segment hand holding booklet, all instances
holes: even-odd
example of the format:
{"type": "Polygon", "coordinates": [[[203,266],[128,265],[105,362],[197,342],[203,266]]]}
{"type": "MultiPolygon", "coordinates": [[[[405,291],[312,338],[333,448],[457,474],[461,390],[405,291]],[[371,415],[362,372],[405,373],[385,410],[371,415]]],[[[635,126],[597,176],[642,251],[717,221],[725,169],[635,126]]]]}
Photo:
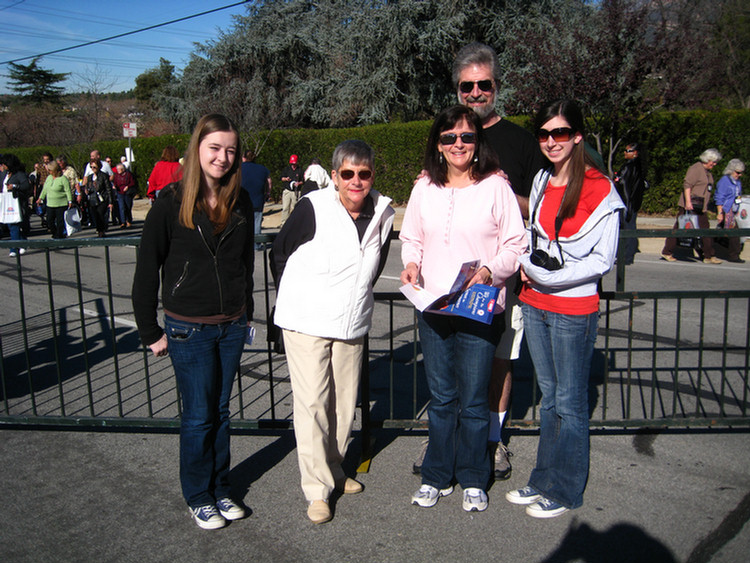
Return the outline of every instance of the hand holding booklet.
{"type": "Polygon", "coordinates": [[[462,265],[448,294],[436,296],[417,284],[406,284],[399,289],[419,311],[440,314],[461,316],[487,324],[492,322],[494,308],[499,292],[498,288],[481,284],[477,284],[465,289],[466,284],[470,281],[480,266],[480,260],[473,260],[462,265]]]}

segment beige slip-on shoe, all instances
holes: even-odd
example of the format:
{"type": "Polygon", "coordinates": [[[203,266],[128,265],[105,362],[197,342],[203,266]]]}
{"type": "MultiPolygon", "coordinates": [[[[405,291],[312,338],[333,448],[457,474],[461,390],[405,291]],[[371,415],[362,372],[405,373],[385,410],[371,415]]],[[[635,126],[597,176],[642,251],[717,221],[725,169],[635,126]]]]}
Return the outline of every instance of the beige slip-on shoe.
{"type": "Polygon", "coordinates": [[[326,500],[316,500],[310,502],[307,511],[307,515],[313,524],[321,524],[330,521],[332,518],[332,513],[326,500]]]}
{"type": "Polygon", "coordinates": [[[364,488],[362,484],[354,479],[347,477],[345,481],[337,486],[337,489],[345,494],[356,494],[362,492],[364,488]]]}

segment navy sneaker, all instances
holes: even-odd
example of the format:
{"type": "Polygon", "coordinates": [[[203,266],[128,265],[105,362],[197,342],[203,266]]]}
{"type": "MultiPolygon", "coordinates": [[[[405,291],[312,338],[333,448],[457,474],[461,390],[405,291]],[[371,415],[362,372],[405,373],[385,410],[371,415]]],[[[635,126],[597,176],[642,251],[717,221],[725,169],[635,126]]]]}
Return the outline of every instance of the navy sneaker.
{"type": "Polygon", "coordinates": [[[224,527],[226,523],[225,519],[220,515],[215,505],[206,505],[189,509],[193,518],[198,526],[203,529],[216,529],[224,527]]]}
{"type": "Polygon", "coordinates": [[[222,516],[227,520],[237,520],[243,518],[245,515],[245,511],[241,506],[236,503],[229,497],[225,497],[217,500],[216,507],[222,516]]]}
{"type": "Polygon", "coordinates": [[[542,496],[529,486],[526,486],[520,489],[508,491],[505,496],[508,501],[514,504],[523,505],[530,505],[542,499],[542,496]]]}
{"type": "Polygon", "coordinates": [[[551,518],[556,517],[568,511],[568,508],[556,502],[546,498],[542,498],[537,502],[526,507],[526,513],[530,516],[537,518],[551,518]]]}

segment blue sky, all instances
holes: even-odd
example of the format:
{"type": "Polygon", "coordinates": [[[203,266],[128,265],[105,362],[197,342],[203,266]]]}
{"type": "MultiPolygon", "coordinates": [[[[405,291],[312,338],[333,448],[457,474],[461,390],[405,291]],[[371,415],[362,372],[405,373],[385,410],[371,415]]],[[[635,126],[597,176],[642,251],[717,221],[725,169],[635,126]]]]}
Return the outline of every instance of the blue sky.
{"type": "MultiPolygon", "coordinates": [[[[0,0],[0,62],[9,61],[116,35],[234,4],[240,0],[97,0],[0,0]]],[[[62,86],[72,92],[85,90],[93,79],[107,87],[104,91],[124,91],[135,87],[135,77],[150,68],[158,66],[160,57],[167,59],[180,71],[187,62],[196,42],[203,43],[218,37],[218,30],[229,31],[233,23],[232,15],[245,15],[247,6],[240,5],[156,29],[93,45],[44,56],[38,63],[41,67],[52,71],[71,74],[62,86]]],[[[2,64],[0,68],[0,93],[10,93],[7,83],[8,64],[2,64]]],[[[17,61],[22,64],[30,63],[31,59],[17,61]]]]}

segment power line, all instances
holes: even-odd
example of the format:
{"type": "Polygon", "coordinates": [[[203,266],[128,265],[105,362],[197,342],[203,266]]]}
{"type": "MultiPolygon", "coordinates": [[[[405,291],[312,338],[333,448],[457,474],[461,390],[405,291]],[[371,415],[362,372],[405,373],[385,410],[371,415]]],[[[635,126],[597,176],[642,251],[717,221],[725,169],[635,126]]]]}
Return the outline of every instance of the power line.
{"type": "Polygon", "coordinates": [[[76,45],[50,51],[43,53],[0,62],[0,65],[17,62],[29,59],[38,58],[100,43],[117,39],[138,33],[151,30],[191,19],[227,9],[236,7],[247,3],[252,0],[244,0],[229,5],[209,10],[196,14],[180,18],[166,22],[127,32],[105,38],[91,41],[76,45]]]}

